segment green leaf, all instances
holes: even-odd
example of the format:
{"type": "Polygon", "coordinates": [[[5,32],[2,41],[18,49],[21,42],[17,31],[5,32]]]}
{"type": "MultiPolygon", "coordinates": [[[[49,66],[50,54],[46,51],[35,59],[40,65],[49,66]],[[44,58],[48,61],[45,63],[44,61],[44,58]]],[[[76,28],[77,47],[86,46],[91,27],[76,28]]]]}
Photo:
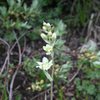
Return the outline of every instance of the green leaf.
{"type": "Polygon", "coordinates": [[[23,23],[21,23],[21,27],[29,29],[30,27],[31,29],[31,26],[27,24],[27,22],[23,23]]]}
{"type": "Polygon", "coordinates": [[[98,68],[100,68],[100,61],[96,61],[92,63],[94,64],[93,65],[98,68]]]}
{"type": "Polygon", "coordinates": [[[97,56],[100,57],[100,51],[98,51],[97,56]]]}
{"type": "Polygon", "coordinates": [[[24,4],[23,7],[26,13],[27,9],[28,9],[26,4],[24,4]]]}
{"type": "Polygon", "coordinates": [[[2,100],[8,100],[8,98],[7,93],[5,87],[3,90],[3,95],[2,100]]]}
{"type": "Polygon", "coordinates": [[[14,40],[15,40],[14,34],[12,33],[7,33],[9,34],[5,34],[5,40],[9,41],[10,43],[14,40]]]}
{"type": "Polygon", "coordinates": [[[17,94],[15,98],[15,100],[21,100],[21,94],[17,94]]]}
{"type": "Polygon", "coordinates": [[[58,73],[58,77],[61,79],[66,81],[67,76],[68,72],[72,66],[71,65],[70,63],[65,63],[67,64],[63,64],[60,69],[58,73]]]}
{"type": "Polygon", "coordinates": [[[53,80],[49,73],[48,72],[43,70],[44,73],[51,83],[53,80]]]}
{"type": "Polygon", "coordinates": [[[7,14],[7,8],[5,7],[0,7],[0,12],[4,18],[7,14]]]}
{"type": "Polygon", "coordinates": [[[91,84],[91,85],[88,86],[87,91],[88,94],[93,95],[94,94],[96,90],[95,86],[91,84]]]}
{"type": "Polygon", "coordinates": [[[62,20],[61,20],[56,23],[57,25],[56,29],[55,27],[55,32],[56,32],[58,36],[62,36],[65,32],[66,25],[64,24],[62,20]]]}
{"type": "Polygon", "coordinates": [[[7,0],[8,5],[12,7],[15,3],[15,1],[13,0],[7,0]]]}
{"type": "Polygon", "coordinates": [[[99,92],[96,96],[96,100],[100,100],[100,94],[99,92]]]}
{"type": "Polygon", "coordinates": [[[34,0],[32,3],[30,10],[30,14],[31,13],[35,10],[39,8],[38,7],[39,1],[38,0],[34,0]]]}

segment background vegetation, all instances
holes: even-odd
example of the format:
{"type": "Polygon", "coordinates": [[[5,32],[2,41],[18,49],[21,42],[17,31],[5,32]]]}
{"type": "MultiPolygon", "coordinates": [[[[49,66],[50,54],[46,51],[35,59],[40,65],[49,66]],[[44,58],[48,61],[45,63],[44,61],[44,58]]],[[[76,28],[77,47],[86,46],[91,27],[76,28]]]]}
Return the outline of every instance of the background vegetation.
{"type": "Polygon", "coordinates": [[[42,31],[42,25],[44,21],[50,23],[54,26],[54,30],[57,34],[58,38],[54,50],[55,54],[54,79],[54,86],[53,90],[54,94],[54,100],[99,100],[100,98],[100,40],[100,0],[0,0],[0,100],[45,100],[44,98],[50,99],[50,84],[48,80],[42,71],[36,68],[36,61],[43,58],[45,54],[42,47],[45,43],[40,36],[40,34],[42,31]]]}

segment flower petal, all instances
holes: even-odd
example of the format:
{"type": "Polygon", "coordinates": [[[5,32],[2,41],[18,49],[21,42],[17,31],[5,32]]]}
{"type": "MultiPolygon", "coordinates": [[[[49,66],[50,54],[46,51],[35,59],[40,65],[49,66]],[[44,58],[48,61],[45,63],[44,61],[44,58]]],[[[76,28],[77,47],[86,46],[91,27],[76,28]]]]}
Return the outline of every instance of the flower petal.
{"type": "Polygon", "coordinates": [[[45,57],[44,56],[42,60],[43,64],[48,63],[48,59],[45,57]]]}
{"type": "Polygon", "coordinates": [[[38,65],[42,65],[42,62],[37,62],[38,65]]]}

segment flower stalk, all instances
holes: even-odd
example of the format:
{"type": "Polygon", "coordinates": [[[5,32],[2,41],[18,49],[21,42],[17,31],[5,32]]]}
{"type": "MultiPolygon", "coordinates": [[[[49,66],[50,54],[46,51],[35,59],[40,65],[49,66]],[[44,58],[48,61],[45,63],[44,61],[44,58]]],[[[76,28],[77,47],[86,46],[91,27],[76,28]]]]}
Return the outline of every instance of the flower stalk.
{"type": "Polygon", "coordinates": [[[46,53],[46,55],[49,55],[51,59],[52,60],[47,59],[49,58],[43,57],[42,62],[37,62],[38,66],[37,67],[41,69],[41,71],[42,69],[44,73],[49,80],[50,80],[51,84],[51,90],[50,88],[51,92],[50,94],[52,95],[50,97],[52,98],[49,100],[53,100],[53,86],[54,72],[54,48],[57,36],[53,29],[55,28],[53,27],[48,23],[45,23],[44,21],[43,26],[42,28],[44,33],[41,33],[42,40],[43,39],[46,43],[45,47],[44,45],[43,48],[43,49],[46,53]],[[51,74],[49,74],[48,70],[50,69],[51,67],[51,74]]]}
{"type": "MultiPolygon", "coordinates": [[[[53,75],[54,77],[54,51],[53,53],[52,51],[51,58],[53,62],[51,63],[53,63],[51,75],[52,77],[52,79],[54,79],[53,75]]],[[[53,80],[51,83],[51,100],[53,100],[53,80]]]]}

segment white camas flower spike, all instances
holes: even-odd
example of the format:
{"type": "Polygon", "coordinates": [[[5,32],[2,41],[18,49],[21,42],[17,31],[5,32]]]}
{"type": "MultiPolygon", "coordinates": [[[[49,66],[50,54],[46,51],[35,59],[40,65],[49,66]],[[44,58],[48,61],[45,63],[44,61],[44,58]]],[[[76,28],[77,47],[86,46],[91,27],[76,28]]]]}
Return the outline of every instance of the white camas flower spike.
{"type": "Polygon", "coordinates": [[[48,44],[45,45],[47,46],[43,46],[44,51],[45,50],[47,55],[50,55],[51,54],[53,50],[53,46],[48,44]]]}
{"type": "Polygon", "coordinates": [[[45,71],[46,70],[50,69],[50,68],[53,64],[52,60],[50,61],[49,62],[48,58],[44,57],[42,58],[42,62],[37,62],[38,66],[35,67],[39,68],[40,68],[40,69],[45,71]]]}

